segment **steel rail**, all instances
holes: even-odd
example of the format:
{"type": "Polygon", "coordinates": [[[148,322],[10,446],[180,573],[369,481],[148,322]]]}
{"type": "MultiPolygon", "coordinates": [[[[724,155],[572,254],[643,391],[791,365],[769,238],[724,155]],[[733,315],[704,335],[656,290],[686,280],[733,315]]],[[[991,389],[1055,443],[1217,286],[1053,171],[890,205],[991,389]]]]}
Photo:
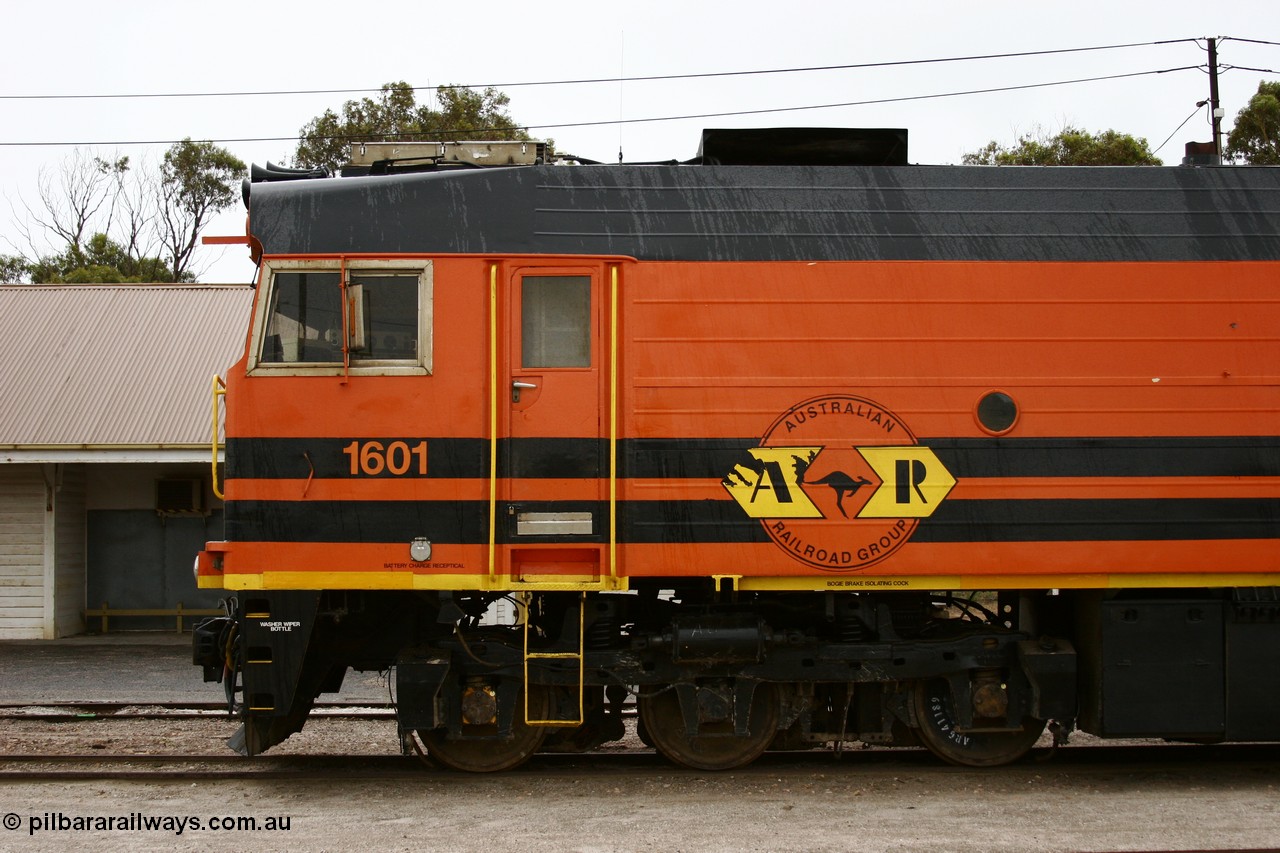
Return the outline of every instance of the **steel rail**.
{"type": "MultiPolygon", "coordinates": [[[[99,779],[152,780],[302,778],[315,774],[329,779],[339,772],[344,777],[370,778],[438,776],[462,777],[454,771],[424,767],[416,756],[388,755],[299,755],[261,756],[250,759],[237,755],[111,754],[75,754],[53,755],[16,754],[0,756],[0,782],[99,779]]],[[[960,769],[944,764],[922,748],[884,748],[848,749],[838,754],[829,749],[768,753],[733,774],[771,773],[786,767],[839,764],[856,773],[859,766],[901,765],[915,772],[953,775],[957,772],[992,774],[1035,768],[1037,772],[1070,772],[1091,767],[1115,771],[1123,768],[1138,771],[1180,764],[1197,768],[1209,764],[1274,766],[1280,758],[1280,744],[1231,744],[1209,745],[1151,742],[1136,745],[1102,744],[1035,750],[1029,758],[1002,768],[960,769]]],[[[617,749],[584,753],[539,753],[531,758],[523,772],[559,772],[568,768],[585,773],[670,772],[671,766],[651,749],[617,749]]]]}

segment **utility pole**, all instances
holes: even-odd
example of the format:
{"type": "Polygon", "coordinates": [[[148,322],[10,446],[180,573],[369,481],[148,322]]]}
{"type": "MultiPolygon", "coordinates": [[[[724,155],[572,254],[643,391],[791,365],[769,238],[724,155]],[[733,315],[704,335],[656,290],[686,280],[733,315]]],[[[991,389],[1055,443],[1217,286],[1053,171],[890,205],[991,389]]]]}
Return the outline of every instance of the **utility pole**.
{"type": "Polygon", "coordinates": [[[1216,44],[1217,39],[1213,37],[1207,38],[1210,91],[1210,104],[1212,120],[1213,143],[1216,162],[1221,163],[1222,154],[1221,137],[1221,120],[1223,116],[1223,111],[1220,106],[1218,86],[1218,68],[1216,44]]]}

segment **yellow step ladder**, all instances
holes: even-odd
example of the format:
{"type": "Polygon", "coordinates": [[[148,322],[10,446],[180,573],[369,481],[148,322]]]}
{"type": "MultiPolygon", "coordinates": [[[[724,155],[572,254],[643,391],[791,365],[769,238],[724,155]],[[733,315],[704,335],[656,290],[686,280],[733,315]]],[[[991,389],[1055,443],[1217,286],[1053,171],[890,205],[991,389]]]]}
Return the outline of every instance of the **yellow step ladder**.
{"type": "Polygon", "coordinates": [[[585,720],[584,709],[584,691],[585,669],[584,639],[586,598],[586,592],[580,592],[578,599],[578,639],[576,652],[529,652],[529,626],[528,609],[531,599],[526,601],[523,637],[524,681],[524,717],[526,725],[553,727],[570,727],[582,725],[585,720]],[[529,708],[529,660],[576,660],[578,664],[577,692],[578,710],[576,719],[530,719],[529,708]]]}

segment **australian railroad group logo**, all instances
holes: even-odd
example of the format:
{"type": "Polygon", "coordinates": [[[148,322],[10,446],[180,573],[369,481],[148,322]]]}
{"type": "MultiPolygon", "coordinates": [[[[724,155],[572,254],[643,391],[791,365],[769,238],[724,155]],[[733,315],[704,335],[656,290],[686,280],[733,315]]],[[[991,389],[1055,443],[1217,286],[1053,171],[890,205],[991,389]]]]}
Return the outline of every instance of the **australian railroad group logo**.
{"type": "Polygon", "coordinates": [[[829,394],[800,402],[775,420],[756,447],[750,449],[722,481],[727,491],[750,517],[759,519],[770,538],[793,558],[827,571],[856,571],[886,558],[909,540],[921,518],[928,517],[947,496],[956,482],[930,448],[922,446],[898,416],[874,401],[851,395],[829,394]]]}

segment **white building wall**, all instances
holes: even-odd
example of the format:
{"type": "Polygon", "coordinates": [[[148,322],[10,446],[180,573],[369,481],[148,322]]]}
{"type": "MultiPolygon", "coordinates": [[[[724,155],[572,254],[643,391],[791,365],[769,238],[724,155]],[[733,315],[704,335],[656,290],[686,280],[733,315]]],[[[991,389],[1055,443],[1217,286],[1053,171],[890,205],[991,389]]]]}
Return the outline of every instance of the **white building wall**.
{"type": "Polygon", "coordinates": [[[0,465],[0,639],[36,639],[45,637],[45,559],[46,521],[49,496],[41,465],[0,465]]]}

